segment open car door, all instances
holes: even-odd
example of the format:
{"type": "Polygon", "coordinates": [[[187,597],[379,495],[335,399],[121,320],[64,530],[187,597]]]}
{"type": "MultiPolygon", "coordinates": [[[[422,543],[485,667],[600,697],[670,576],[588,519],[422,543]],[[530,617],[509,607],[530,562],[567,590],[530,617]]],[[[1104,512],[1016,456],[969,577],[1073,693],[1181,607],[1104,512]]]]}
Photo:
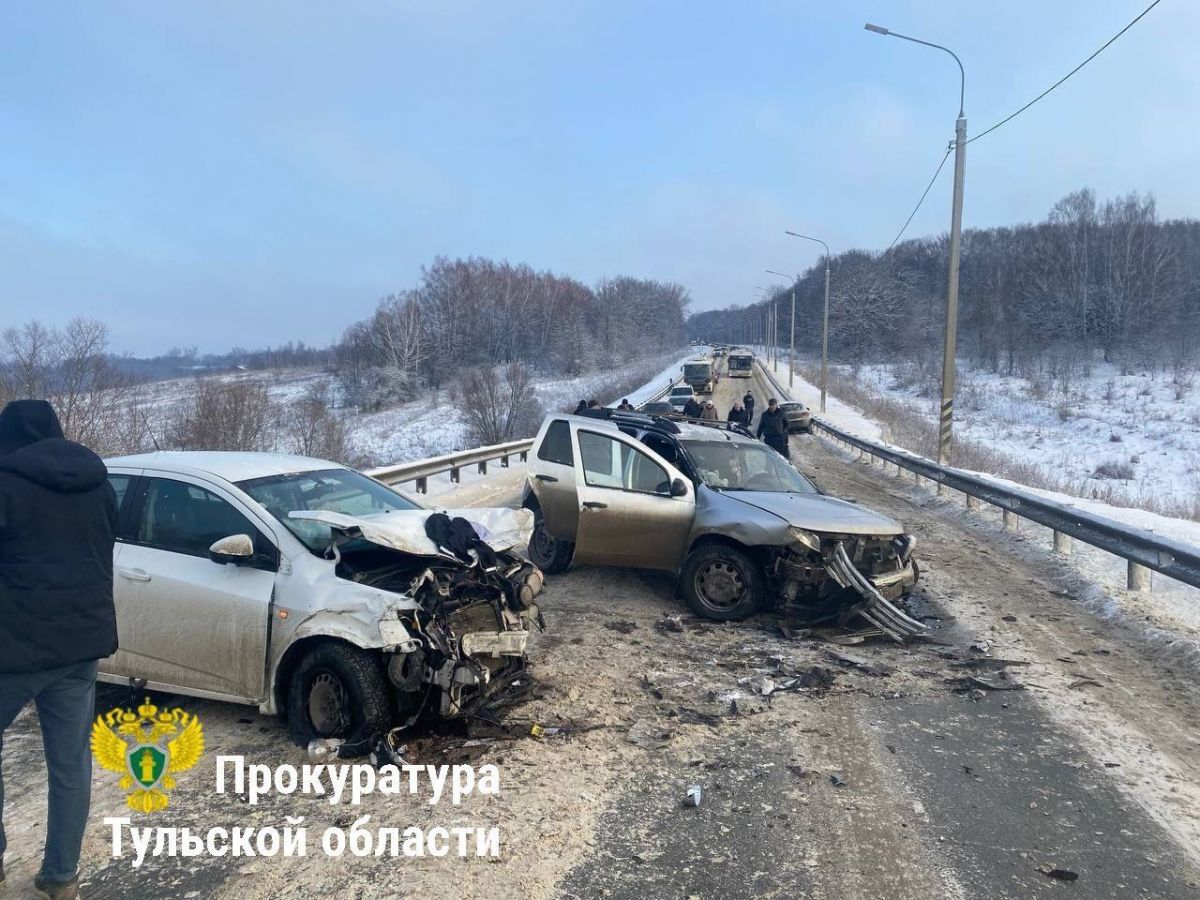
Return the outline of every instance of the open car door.
{"type": "Polygon", "coordinates": [[[571,422],[579,515],[574,554],[575,564],[616,565],[674,571],[679,567],[695,515],[695,487],[681,472],[643,444],[623,434],[571,422]]]}

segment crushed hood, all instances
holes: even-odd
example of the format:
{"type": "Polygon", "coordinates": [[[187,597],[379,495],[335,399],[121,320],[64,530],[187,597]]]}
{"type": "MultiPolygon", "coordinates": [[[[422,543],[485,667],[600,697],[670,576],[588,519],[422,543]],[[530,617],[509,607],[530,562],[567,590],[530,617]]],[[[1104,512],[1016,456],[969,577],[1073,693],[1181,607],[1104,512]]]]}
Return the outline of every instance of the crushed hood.
{"type": "Polygon", "coordinates": [[[379,515],[362,517],[321,510],[289,512],[289,518],[317,521],[330,527],[334,532],[351,538],[359,537],[378,545],[413,555],[434,557],[445,556],[425,533],[425,524],[429,516],[441,511],[451,518],[461,517],[470,522],[483,541],[498,552],[527,545],[533,530],[534,516],[530,510],[499,508],[468,508],[437,510],[401,510],[379,515]]]}
{"type": "Polygon", "coordinates": [[[899,522],[864,507],[825,495],[776,492],[728,491],[725,496],[778,516],[792,525],[814,532],[884,537],[903,534],[904,528],[899,522]]]}

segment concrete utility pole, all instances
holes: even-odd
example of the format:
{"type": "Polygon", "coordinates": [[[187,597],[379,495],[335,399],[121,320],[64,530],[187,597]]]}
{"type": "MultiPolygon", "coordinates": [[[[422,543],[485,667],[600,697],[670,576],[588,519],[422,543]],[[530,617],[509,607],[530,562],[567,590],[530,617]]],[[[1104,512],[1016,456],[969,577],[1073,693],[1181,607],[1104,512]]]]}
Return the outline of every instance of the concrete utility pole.
{"type": "Polygon", "coordinates": [[[946,47],[890,31],[886,28],[868,23],[865,29],[886,36],[891,36],[940,50],[952,56],[960,70],[960,108],[958,114],[953,145],[955,153],[955,166],[950,239],[941,405],[939,413],[939,436],[938,463],[944,465],[949,464],[951,458],[953,413],[956,379],[955,369],[962,212],[965,172],[965,148],[967,141],[967,121],[965,115],[965,71],[957,55],[946,47]]]}
{"type": "Polygon", "coordinates": [[[827,397],[828,341],[830,273],[830,262],[831,254],[828,246],[823,240],[794,232],[785,230],[785,234],[821,244],[825,251],[825,271],[824,300],[822,322],[822,348],[820,398],[820,412],[824,413],[826,409],[827,397]]]}

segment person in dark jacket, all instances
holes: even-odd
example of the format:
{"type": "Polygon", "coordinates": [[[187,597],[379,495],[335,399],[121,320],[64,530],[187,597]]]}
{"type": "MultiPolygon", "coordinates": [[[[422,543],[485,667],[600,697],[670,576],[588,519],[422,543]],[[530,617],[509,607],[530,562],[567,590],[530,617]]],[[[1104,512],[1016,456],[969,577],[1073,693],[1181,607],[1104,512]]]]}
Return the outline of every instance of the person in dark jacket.
{"type": "MultiPolygon", "coordinates": [[[[104,462],[90,450],[65,438],[53,409],[46,401],[24,400],[8,403],[0,413],[0,737],[28,702],[36,704],[49,776],[49,796],[45,850],[34,887],[54,900],[69,900],[78,896],[78,860],[90,802],[91,758],[89,738],[94,709],[97,661],[117,651],[117,633],[113,594],[113,553],[117,506],[104,462]]],[[[0,878],[6,841],[0,820],[0,878]]],[[[0,784],[0,815],[2,819],[3,788],[0,784]]]]}
{"type": "Polygon", "coordinates": [[[696,399],[693,397],[688,399],[683,408],[682,412],[685,417],[694,418],[699,418],[702,411],[702,407],[696,399]]]}
{"type": "Polygon", "coordinates": [[[747,411],[739,401],[735,400],[731,408],[727,417],[728,422],[748,427],[750,423],[750,419],[747,411]]]}
{"type": "Polygon", "coordinates": [[[752,393],[748,391],[743,397],[742,402],[747,414],[747,425],[752,424],[755,403],[755,399],[752,393]]]}
{"type": "Polygon", "coordinates": [[[634,406],[627,399],[622,399],[621,403],[617,407],[618,411],[629,412],[636,411],[634,406]]]}
{"type": "Polygon", "coordinates": [[[573,412],[576,415],[580,415],[588,409],[588,404],[586,400],[580,399],[577,405],[573,412]]]}
{"type": "Polygon", "coordinates": [[[766,410],[761,414],[756,434],[760,439],[784,456],[788,458],[788,429],[786,415],[779,407],[775,398],[770,398],[766,410]]]}

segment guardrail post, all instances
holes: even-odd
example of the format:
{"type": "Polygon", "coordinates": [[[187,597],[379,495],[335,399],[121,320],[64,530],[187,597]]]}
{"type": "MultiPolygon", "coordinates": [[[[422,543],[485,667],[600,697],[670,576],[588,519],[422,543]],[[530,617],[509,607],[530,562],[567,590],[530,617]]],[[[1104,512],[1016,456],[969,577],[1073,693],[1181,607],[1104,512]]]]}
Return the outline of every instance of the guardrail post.
{"type": "Polygon", "coordinates": [[[1053,531],[1053,546],[1054,552],[1063,555],[1071,555],[1073,542],[1070,535],[1057,531],[1053,531]]]}
{"type": "Polygon", "coordinates": [[[500,463],[503,468],[509,468],[509,456],[506,454],[500,457],[500,463]]]}
{"type": "Polygon", "coordinates": [[[460,471],[459,467],[453,467],[449,469],[449,475],[451,482],[456,483],[460,483],[460,471]]]}
{"type": "Polygon", "coordinates": [[[1019,518],[1012,510],[1005,508],[1003,511],[1003,530],[1016,533],[1018,529],[1019,518]]]}
{"type": "Polygon", "coordinates": [[[520,452],[520,462],[527,462],[528,455],[528,451],[524,450],[520,452]]]}
{"type": "Polygon", "coordinates": [[[478,474],[483,475],[487,474],[487,460],[483,460],[478,463],[478,474]]]}
{"type": "Polygon", "coordinates": [[[427,493],[427,478],[423,476],[415,479],[415,490],[419,493],[427,493]]]}
{"type": "Polygon", "coordinates": [[[1152,573],[1150,569],[1130,559],[1127,570],[1127,589],[1136,592],[1150,592],[1152,584],[1152,573]]]}

